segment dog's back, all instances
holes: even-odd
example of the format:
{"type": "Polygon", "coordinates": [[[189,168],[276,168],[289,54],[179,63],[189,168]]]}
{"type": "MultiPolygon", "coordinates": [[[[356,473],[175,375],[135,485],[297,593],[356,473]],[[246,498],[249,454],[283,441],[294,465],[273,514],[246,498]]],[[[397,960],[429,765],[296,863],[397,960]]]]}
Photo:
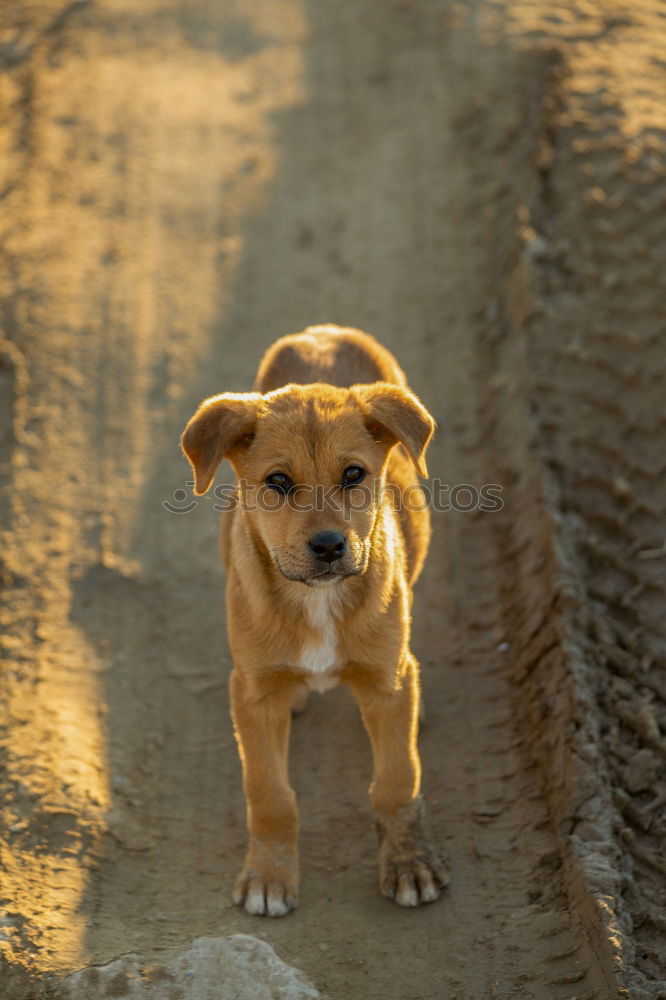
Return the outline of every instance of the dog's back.
{"type": "Polygon", "coordinates": [[[391,353],[369,334],[353,328],[346,328],[328,325],[309,326],[304,332],[283,336],[269,348],[261,362],[254,386],[255,391],[266,393],[290,383],[307,384],[321,382],[343,388],[382,381],[406,387],[407,383],[404,373],[391,353]]]}

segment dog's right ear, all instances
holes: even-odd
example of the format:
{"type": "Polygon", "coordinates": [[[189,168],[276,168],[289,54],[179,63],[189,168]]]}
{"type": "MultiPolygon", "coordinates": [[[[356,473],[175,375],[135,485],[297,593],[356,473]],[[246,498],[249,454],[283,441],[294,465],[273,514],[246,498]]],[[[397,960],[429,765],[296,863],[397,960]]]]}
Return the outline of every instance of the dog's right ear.
{"type": "Polygon", "coordinates": [[[419,475],[424,478],[428,475],[425,460],[425,451],[435,429],[435,421],[415,395],[407,389],[392,383],[375,382],[353,386],[350,390],[360,404],[366,418],[366,425],[372,433],[388,439],[390,446],[400,441],[407,451],[419,475]]]}
{"type": "Polygon", "coordinates": [[[258,410],[262,397],[260,393],[226,393],[205,399],[188,423],[181,437],[181,447],[193,468],[195,477],[194,493],[201,496],[208,490],[220,462],[238,446],[249,441],[254,431],[258,410]]]}

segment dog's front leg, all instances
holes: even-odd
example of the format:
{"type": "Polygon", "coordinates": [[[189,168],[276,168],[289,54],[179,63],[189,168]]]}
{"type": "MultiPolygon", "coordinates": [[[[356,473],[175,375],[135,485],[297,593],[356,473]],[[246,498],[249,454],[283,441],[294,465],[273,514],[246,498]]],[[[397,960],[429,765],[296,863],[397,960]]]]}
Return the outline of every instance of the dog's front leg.
{"type": "Polygon", "coordinates": [[[243,868],[236,881],[232,899],[249,913],[276,916],[284,915],[296,906],[298,895],[298,814],[295,795],[288,781],[287,765],[292,691],[286,687],[258,698],[249,688],[242,675],[235,669],[230,678],[232,714],[242,763],[249,838],[248,850],[243,868]]]}
{"type": "Polygon", "coordinates": [[[374,767],[371,795],[379,838],[379,883],[381,892],[401,905],[408,906],[434,901],[449,881],[446,869],[431,844],[427,830],[424,804],[420,792],[421,767],[417,747],[419,702],[418,664],[409,654],[394,687],[388,691],[374,680],[372,671],[353,671],[349,684],[358,702],[372,744],[374,767]]]}

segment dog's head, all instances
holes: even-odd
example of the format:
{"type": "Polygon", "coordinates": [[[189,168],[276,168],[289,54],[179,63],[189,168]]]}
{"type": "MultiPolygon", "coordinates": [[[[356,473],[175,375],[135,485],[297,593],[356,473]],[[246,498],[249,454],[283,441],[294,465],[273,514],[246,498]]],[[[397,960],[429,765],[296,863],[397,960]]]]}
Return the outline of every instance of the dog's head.
{"type": "Polygon", "coordinates": [[[434,420],[411,392],[399,386],[380,382],[346,389],[323,384],[289,385],[264,395],[225,393],[205,400],[186,426],[180,443],[195,472],[195,493],[205,494],[223,457],[230,459],[239,480],[239,500],[255,541],[285,578],[312,585],[334,582],[366,571],[390,450],[402,443],[420,475],[427,476],[424,453],[434,429],[434,420]]]}

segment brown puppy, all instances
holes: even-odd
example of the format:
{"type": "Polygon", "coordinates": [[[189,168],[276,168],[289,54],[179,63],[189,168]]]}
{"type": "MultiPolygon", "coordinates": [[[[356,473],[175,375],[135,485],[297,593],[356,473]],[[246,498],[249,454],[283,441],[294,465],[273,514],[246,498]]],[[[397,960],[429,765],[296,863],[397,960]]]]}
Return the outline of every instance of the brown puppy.
{"type": "Polygon", "coordinates": [[[415,472],[426,476],[424,453],[435,426],[431,416],[406,386],[406,377],[391,354],[369,335],[357,330],[321,325],[278,340],[263,357],[252,394],[225,393],[205,400],[182,433],[182,447],[194,469],[196,494],[206,492],[223,457],[229,458],[238,476],[238,505],[222,517],[223,559],[227,569],[228,634],[234,665],[230,680],[233,719],[243,768],[249,836],[247,859],[234,887],[233,900],[251,913],[280,916],[295,906],[298,895],[298,810],[286,769],[292,707],[303,705],[309,688],[323,691],[342,680],[357,698],[373,749],[374,775],[371,792],[379,836],[380,890],[406,907],[437,899],[448,878],[428,840],[420,788],[421,769],[417,748],[419,693],[419,667],[409,649],[411,588],[423,565],[431,526],[415,472]]]}

